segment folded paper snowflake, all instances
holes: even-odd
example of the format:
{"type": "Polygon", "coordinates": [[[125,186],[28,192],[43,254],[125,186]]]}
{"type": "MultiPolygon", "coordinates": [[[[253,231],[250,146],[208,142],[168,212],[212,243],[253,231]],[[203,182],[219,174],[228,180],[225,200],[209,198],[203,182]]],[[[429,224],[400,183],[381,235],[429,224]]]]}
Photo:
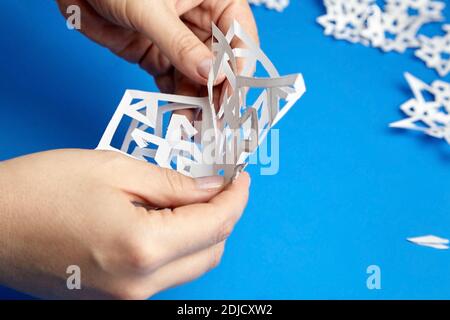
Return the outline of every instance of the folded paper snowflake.
{"type": "Polygon", "coordinates": [[[251,4],[258,5],[264,5],[269,9],[275,10],[279,12],[282,12],[289,4],[289,0],[251,0],[247,1],[251,4]]]}
{"type": "Polygon", "coordinates": [[[431,0],[385,0],[383,9],[378,5],[375,0],[324,0],[324,4],[327,10],[327,14],[316,19],[325,29],[324,33],[327,35],[333,35],[335,38],[378,48],[386,52],[391,51],[404,52],[406,49],[420,46],[417,34],[423,25],[431,22],[443,20],[442,11],[446,5],[443,2],[431,0]]]}
{"type": "Polygon", "coordinates": [[[420,80],[406,72],[405,76],[415,97],[402,104],[400,108],[408,117],[407,118],[390,124],[390,127],[414,130],[423,132],[434,137],[444,139],[450,144],[450,84],[446,82],[438,80],[429,85],[420,80]]]}
{"type": "Polygon", "coordinates": [[[142,160],[147,160],[162,167],[175,169],[188,176],[197,177],[222,174],[228,182],[244,167],[249,156],[255,151],[265,138],[270,130],[306,91],[302,74],[280,76],[275,67],[259,47],[242,29],[235,21],[225,36],[214,24],[212,28],[213,39],[212,48],[215,56],[208,80],[208,97],[195,97],[127,90],[111,120],[97,148],[103,150],[114,150],[142,160]],[[214,95],[214,82],[224,75],[226,76],[222,101],[216,106],[218,99],[214,95]],[[172,112],[186,109],[191,111],[192,118],[172,112]],[[253,77],[253,72],[261,67],[265,77],[253,77]],[[243,43],[242,47],[232,48],[231,43],[243,43]],[[125,130],[119,130],[123,125],[125,130]]]}
{"type": "Polygon", "coordinates": [[[423,35],[419,36],[420,48],[416,50],[415,55],[426,63],[427,67],[435,69],[441,77],[445,77],[450,71],[450,25],[444,25],[443,29],[446,33],[446,35],[441,37],[439,36],[429,38],[423,35]]]}

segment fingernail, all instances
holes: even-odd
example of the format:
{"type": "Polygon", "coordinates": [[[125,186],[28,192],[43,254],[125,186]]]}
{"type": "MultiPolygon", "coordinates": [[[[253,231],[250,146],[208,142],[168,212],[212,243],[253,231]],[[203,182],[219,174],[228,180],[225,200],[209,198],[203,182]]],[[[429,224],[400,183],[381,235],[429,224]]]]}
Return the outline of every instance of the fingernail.
{"type": "Polygon", "coordinates": [[[222,176],[210,176],[206,177],[196,178],[195,181],[198,189],[204,190],[208,190],[221,188],[224,184],[224,177],[222,176]]]}
{"type": "Polygon", "coordinates": [[[212,60],[210,59],[206,59],[202,61],[201,61],[197,67],[197,70],[198,72],[203,78],[208,79],[212,64],[212,60]]]}

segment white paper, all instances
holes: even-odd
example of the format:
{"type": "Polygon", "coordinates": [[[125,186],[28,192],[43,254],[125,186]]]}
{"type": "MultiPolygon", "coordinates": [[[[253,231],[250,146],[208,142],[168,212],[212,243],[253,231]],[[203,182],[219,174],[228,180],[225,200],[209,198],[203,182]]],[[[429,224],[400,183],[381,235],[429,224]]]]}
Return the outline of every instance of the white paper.
{"type": "Polygon", "coordinates": [[[281,12],[288,6],[290,1],[288,0],[248,0],[249,3],[255,5],[264,5],[269,9],[275,10],[279,12],[281,12]]]}
{"type": "Polygon", "coordinates": [[[384,0],[384,7],[380,7],[375,0],[324,0],[324,4],[327,10],[327,14],[318,18],[317,22],[323,26],[325,35],[333,35],[336,39],[341,39],[378,48],[386,52],[391,51],[403,52],[408,48],[412,48],[420,46],[417,34],[422,26],[428,23],[443,20],[442,11],[445,7],[445,3],[439,1],[427,0],[384,0]]]}
{"type": "Polygon", "coordinates": [[[447,34],[444,36],[438,36],[429,38],[423,35],[419,36],[420,48],[416,50],[415,55],[426,63],[427,67],[435,69],[441,77],[445,77],[450,71],[450,25],[443,25],[443,29],[447,34]]]}
{"type": "Polygon", "coordinates": [[[353,43],[362,43],[366,45],[369,42],[361,37],[361,33],[364,29],[365,23],[374,9],[373,0],[363,0],[359,1],[353,0],[325,0],[323,1],[327,11],[326,15],[321,16],[316,20],[320,25],[324,27],[324,31],[325,35],[331,35],[340,40],[346,40],[353,43]]]}
{"type": "Polygon", "coordinates": [[[405,76],[412,90],[414,97],[401,105],[400,109],[406,114],[407,118],[390,124],[390,127],[406,129],[418,131],[437,138],[444,139],[450,144],[450,84],[446,82],[438,80],[429,85],[408,73],[405,76]]]}
{"type": "Polygon", "coordinates": [[[135,90],[127,90],[103,135],[97,149],[117,151],[142,160],[150,160],[162,167],[175,169],[188,176],[197,177],[222,174],[228,182],[238,174],[246,164],[247,159],[263,141],[272,127],[282,118],[306,90],[302,74],[280,76],[273,64],[254,41],[242,29],[235,21],[225,36],[214,24],[212,28],[213,39],[212,47],[215,57],[208,80],[208,97],[192,97],[139,91],[135,90]],[[220,74],[225,74],[228,87],[220,106],[214,106],[213,85],[220,74]],[[192,124],[185,116],[174,114],[164,130],[164,118],[165,114],[182,109],[193,109],[197,115],[202,115],[192,124]],[[119,148],[112,146],[113,139],[118,132],[119,125],[126,119],[132,120],[119,148]],[[263,79],[251,76],[257,66],[262,67],[266,75],[263,79]],[[244,47],[234,48],[229,45],[238,37],[244,47]],[[253,89],[258,90],[257,98],[252,101],[248,98],[253,89]],[[237,71],[237,60],[245,61],[242,71],[237,71]]]}
{"type": "Polygon", "coordinates": [[[449,249],[449,240],[444,238],[439,237],[432,235],[428,235],[424,236],[407,238],[408,241],[415,244],[422,246],[430,247],[432,248],[444,250],[445,249],[449,249]]]}

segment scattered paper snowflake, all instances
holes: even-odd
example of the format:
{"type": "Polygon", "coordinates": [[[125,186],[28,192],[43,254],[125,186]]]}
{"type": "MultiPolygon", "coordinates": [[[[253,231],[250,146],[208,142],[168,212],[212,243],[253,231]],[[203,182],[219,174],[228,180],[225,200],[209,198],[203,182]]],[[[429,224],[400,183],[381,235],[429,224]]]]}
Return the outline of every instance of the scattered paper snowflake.
{"type": "Polygon", "coordinates": [[[324,27],[326,35],[332,35],[337,39],[342,39],[348,41],[378,48],[386,52],[391,51],[404,52],[406,49],[420,46],[417,34],[423,25],[430,22],[439,21],[443,20],[442,11],[445,6],[444,2],[429,0],[385,0],[383,9],[373,0],[324,0],[324,4],[327,10],[327,14],[318,18],[318,23],[324,27]]]}
{"type": "Polygon", "coordinates": [[[439,237],[432,235],[426,235],[428,236],[424,236],[407,238],[407,241],[422,246],[430,247],[436,249],[442,250],[446,250],[449,249],[449,240],[444,238],[439,237]]]}
{"type": "Polygon", "coordinates": [[[247,1],[251,4],[258,5],[264,5],[269,9],[275,10],[279,12],[282,12],[289,4],[289,0],[251,0],[247,1]]]}
{"type": "Polygon", "coordinates": [[[407,118],[390,124],[390,127],[420,131],[437,138],[444,139],[450,144],[450,84],[440,80],[434,81],[430,86],[407,72],[405,76],[415,97],[402,104],[400,108],[408,117],[407,118]]]}
{"type": "Polygon", "coordinates": [[[446,32],[446,36],[438,36],[430,38],[422,35],[419,36],[420,48],[416,50],[415,55],[426,63],[427,67],[435,69],[441,77],[445,77],[450,71],[450,25],[444,25],[442,29],[446,32]]]}
{"type": "Polygon", "coordinates": [[[324,27],[324,34],[334,36],[336,39],[345,40],[355,43],[360,42],[364,44],[369,44],[366,40],[361,38],[361,33],[364,29],[367,18],[371,15],[374,8],[373,4],[373,0],[350,1],[342,0],[325,0],[324,3],[327,9],[327,14],[322,16],[317,19],[317,22],[324,27]]]}

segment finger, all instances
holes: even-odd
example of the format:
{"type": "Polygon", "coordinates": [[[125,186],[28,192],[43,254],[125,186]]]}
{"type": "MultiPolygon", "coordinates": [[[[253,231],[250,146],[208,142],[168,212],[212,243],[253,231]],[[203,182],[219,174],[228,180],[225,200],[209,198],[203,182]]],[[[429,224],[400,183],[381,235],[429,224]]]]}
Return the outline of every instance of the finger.
{"type": "Polygon", "coordinates": [[[217,267],[222,259],[225,247],[225,242],[222,242],[211,247],[201,251],[174,261],[162,267],[154,272],[141,282],[148,295],[151,295],[157,292],[192,281],[200,277],[209,271],[217,267]]]}
{"type": "Polygon", "coordinates": [[[173,75],[173,67],[169,60],[159,49],[156,45],[153,44],[148,47],[147,51],[143,54],[139,62],[139,66],[150,74],[156,77],[170,74],[173,75]]]}
{"type": "MultiPolygon", "coordinates": [[[[248,199],[249,177],[247,173],[243,173],[223,191],[211,199],[208,203],[194,204],[173,209],[170,215],[165,212],[151,211],[147,218],[149,226],[149,230],[155,230],[155,226],[158,226],[158,238],[161,242],[156,245],[162,249],[158,258],[158,265],[162,265],[179,258],[206,249],[227,239],[243,212],[248,199]]],[[[155,237],[149,234],[154,243],[155,237]]]]}
{"type": "Polygon", "coordinates": [[[83,0],[58,0],[58,5],[62,14],[66,17],[68,16],[67,9],[70,5],[75,5],[79,6],[82,14],[82,21],[80,32],[92,40],[109,49],[114,53],[132,63],[138,63],[148,50],[151,43],[148,39],[140,35],[133,30],[122,27],[109,21],[100,15],[90,4],[83,0]]]}
{"type": "MultiPolygon", "coordinates": [[[[188,78],[184,75],[177,71],[175,71],[175,93],[178,95],[190,96],[194,97],[199,96],[200,90],[200,86],[188,78]]],[[[172,113],[186,116],[189,121],[192,122],[195,120],[196,110],[190,109],[184,109],[180,110],[177,110],[172,113]]]]}
{"type": "Polygon", "coordinates": [[[168,72],[167,74],[160,75],[155,77],[155,82],[161,92],[166,93],[174,93],[175,86],[174,79],[173,70],[172,72],[168,72]]]}
{"type": "Polygon", "coordinates": [[[223,177],[219,176],[206,177],[194,179],[183,175],[174,170],[162,168],[156,166],[145,162],[120,155],[120,157],[116,157],[108,164],[104,164],[108,167],[107,171],[110,184],[136,197],[139,197],[149,204],[159,208],[172,208],[195,203],[206,202],[222,190],[224,182],[223,177]]]}
{"type": "MultiPolygon", "coordinates": [[[[151,1],[152,7],[140,12],[130,12],[130,19],[134,20],[133,24],[137,30],[141,32],[154,42],[169,59],[176,68],[193,80],[200,84],[206,85],[213,56],[212,53],[204,43],[181,21],[175,8],[169,2],[161,1],[156,2],[151,1]]],[[[143,7],[145,9],[145,3],[144,5],[132,7],[135,8],[143,7]]]]}

